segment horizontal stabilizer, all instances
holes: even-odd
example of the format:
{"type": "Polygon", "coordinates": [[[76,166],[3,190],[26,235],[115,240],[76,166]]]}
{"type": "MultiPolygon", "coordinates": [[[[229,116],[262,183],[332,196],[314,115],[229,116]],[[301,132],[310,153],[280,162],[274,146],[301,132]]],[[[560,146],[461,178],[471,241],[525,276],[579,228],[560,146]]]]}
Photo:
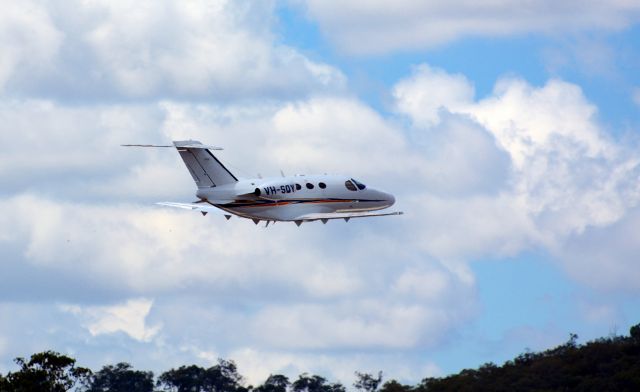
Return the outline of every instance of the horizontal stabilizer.
{"type": "Polygon", "coordinates": [[[184,144],[179,146],[171,145],[164,145],[142,144],[121,144],[121,146],[126,147],[139,147],[162,148],[182,148],[186,149],[187,148],[199,149],[220,150],[224,150],[220,147],[200,144],[184,144]]]}

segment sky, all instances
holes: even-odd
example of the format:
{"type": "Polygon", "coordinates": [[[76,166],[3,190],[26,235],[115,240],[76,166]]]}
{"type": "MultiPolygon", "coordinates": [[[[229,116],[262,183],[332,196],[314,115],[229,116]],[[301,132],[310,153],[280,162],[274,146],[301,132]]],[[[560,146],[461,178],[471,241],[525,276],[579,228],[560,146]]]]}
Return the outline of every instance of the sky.
{"type": "Polygon", "coordinates": [[[122,361],[158,373],[184,364],[213,365],[218,358],[234,359],[248,384],[258,385],[272,372],[294,377],[305,371],[350,385],[356,372],[377,372],[412,385],[427,376],[442,376],[491,362],[499,364],[527,350],[543,350],[565,342],[575,332],[580,341],[626,333],[640,318],[640,2],[633,0],[595,1],[396,1],[360,0],[174,1],[25,0],[5,2],[0,20],[0,373],[16,369],[11,359],[50,349],[68,354],[92,369],[122,361]],[[163,143],[191,138],[225,148],[216,155],[237,176],[328,173],[348,175],[394,194],[404,216],[297,225],[281,223],[263,229],[249,221],[161,208],[157,201],[191,202],[196,188],[177,153],[166,150],[132,150],[118,146],[125,143],[163,143]]]}

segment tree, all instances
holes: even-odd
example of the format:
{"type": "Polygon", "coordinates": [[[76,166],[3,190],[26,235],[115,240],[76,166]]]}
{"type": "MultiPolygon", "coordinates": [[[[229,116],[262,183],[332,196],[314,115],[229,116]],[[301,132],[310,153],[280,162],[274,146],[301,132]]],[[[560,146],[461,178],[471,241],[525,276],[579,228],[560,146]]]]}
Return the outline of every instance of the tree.
{"type": "Polygon", "coordinates": [[[640,342],[640,324],[636,324],[630,328],[630,336],[632,339],[633,340],[637,342],[640,342]]]}
{"type": "Polygon", "coordinates": [[[286,376],[282,375],[270,375],[264,384],[254,389],[254,392],[286,392],[288,388],[291,384],[289,380],[286,376]]]}
{"type": "Polygon", "coordinates": [[[3,391],[8,390],[9,386],[8,384],[8,380],[1,374],[0,375],[0,391],[3,391]]]}
{"type": "Polygon", "coordinates": [[[172,369],[161,374],[157,382],[157,386],[163,386],[167,389],[179,392],[198,392],[203,391],[204,385],[203,381],[205,369],[195,365],[183,366],[177,369],[172,369]]]}
{"type": "Polygon", "coordinates": [[[377,377],[373,377],[371,374],[365,373],[361,373],[356,371],[355,374],[357,378],[353,385],[357,390],[364,392],[376,392],[382,380],[382,371],[379,371],[377,377]]]}
{"type": "Polygon", "coordinates": [[[380,392],[408,392],[412,390],[412,386],[406,385],[401,384],[395,380],[391,380],[386,382],[381,386],[380,392]]]}
{"type": "Polygon", "coordinates": [[[234,362],[221,359],[219,359],[218,364],[206,370],[204,375],[205,387],[204,391],[227,392],[243,392],[247,390],[242,385],[242,376],[238,373],[237,368],[234,362]]]}
{"type": "Polygon", "coordinates": [[[89,386],[86,392],[152,392],[154,384],[152,372],[139,371],[133,370],[131,365],[127,363],[117,363],[119,364],[105,366],[98,372],[93,375],[90,379],[89,386]]]}
{"type": "Polygon", "coordinates": [[[577,344],[578,335],[574,333],[570,333],[570,338],[568,342],[567,341],[567,345],[573,348],[575,348],[577,344]]]}
{"type": "Polygon", "coordinates": [[[16,358],[15,361],[20,367],[19,371],[13,373],[9,373],[4,381],[3,392],[35,391],[61,392],[70,390],[77,384],[85,383],[92,373],[89,369],[75,366],[76,361],[72,358],[52,351],[46,351],[41,353],[33,354],[28,362],[23,358],[16,358]]]}
{"type": "Polygon", "coordinates": [[[347,390],[341,384],[337,383],[329,384],[325,378],[316,375],[310,376],[303,372],[299,377],[292,385],[293,392],[344,392],[347,390]]]}
{"type": "Polygon", "coordinates": [[[220,359],[217,365],[207,369],[195,365],[187,366],[183,366],[177,369],[172,369],[160,375],[157,385],[169,390],[180,392],[245,392],[248,390],[241,385],[242,381],[241,375],[237,372],[237,368],[234,362],[220,359]]]}

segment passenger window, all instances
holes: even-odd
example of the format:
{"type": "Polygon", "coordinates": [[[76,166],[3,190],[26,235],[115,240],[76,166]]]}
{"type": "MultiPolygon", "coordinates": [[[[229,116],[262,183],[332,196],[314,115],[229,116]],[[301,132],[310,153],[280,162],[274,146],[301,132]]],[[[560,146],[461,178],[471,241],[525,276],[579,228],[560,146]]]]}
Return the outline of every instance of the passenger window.
{"type": "Polygon", "coordinates": [[[308,189],[313,189],[314,187],[314,185],[310,183],[307,183],[306,186],[308,189]]]}
{"type": "Polygon", "coordinates": [[[302,188],[300,184],[297,183],[295,184],[296,190],[301,190],[302,188]]]}
{"type": "Polygon", "coordinates": [[[321,181],[318,185],[321,189],[325,189],[326,188],[326,184],[322,182],[321,181]]]}
{"type": "Polygon", "coordinates": [[[346,181],[345,182],[345,186],[348,190],[353,191],[357,191],[357,190],[356,186],[350,181],[348,180],[346,181]]]}

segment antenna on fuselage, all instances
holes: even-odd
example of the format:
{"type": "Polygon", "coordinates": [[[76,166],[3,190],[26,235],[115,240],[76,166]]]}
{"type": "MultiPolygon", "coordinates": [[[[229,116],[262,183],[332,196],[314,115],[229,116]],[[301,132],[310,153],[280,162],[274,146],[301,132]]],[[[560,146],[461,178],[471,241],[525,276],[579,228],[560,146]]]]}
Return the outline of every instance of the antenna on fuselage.
{"type": "Polygon", "coordinates": [[[282,169],[280,169],[281,176],[284,177],[285,177],[285,175],[282,169]]]}

